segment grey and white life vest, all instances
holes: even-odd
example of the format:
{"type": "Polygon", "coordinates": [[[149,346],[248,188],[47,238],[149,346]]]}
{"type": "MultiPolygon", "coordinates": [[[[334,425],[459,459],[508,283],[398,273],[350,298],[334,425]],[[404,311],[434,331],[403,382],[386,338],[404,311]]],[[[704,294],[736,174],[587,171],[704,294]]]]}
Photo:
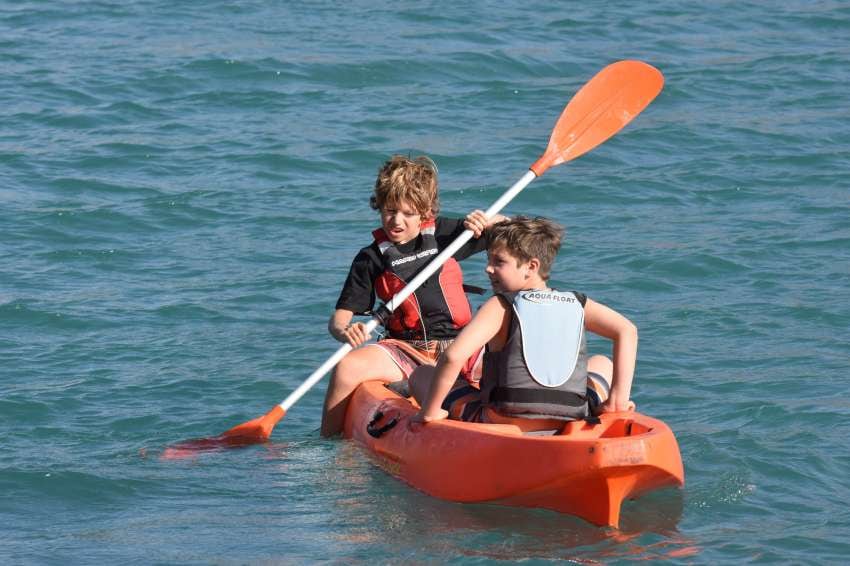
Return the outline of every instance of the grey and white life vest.
{"type": "Polygon", "coordinates": [[[502,414],[527,418],[556,418],[566,420],[584,419],[589,413],[586,396],[587,384],[587,350],[584,329],[584,308],[575,293],[550,290],[529,290],[512,293],[499,293],[512,307],[513,314],[506,342],[499,352],[485,351],[481,383],[482,399],[485,404],[502,414]]]}

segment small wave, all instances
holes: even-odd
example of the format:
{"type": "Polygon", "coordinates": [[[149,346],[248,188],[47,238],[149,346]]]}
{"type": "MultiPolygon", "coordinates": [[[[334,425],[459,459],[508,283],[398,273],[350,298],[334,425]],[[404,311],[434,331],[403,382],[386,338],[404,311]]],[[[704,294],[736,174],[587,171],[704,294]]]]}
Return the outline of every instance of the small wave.
{"type": "Polygon", "coordinates": [[[14,300],[10,302],[0,305],[0,314],[3,318],[3,327],[34,329],[39,328],[44,330],[81,331],[106,328],[114,325],[111,321],[101,318],[96,318],[76,313],[69,313],[62,305],[51,308],[38,307],[19,300],[14,300]]]}
{"type": "Polygon", "coordinates": [[[98,503],[112,502],[133,497],[144,492],[147,482],[129,479],[119,479],[92,473],[46,467],[41,470],[22,470],[11,468],[0,469],[0,487],[7,502],[18,501],[29,498],[35,498],[44,504],[52,501],[70,504],[83,503],[88,506],[98,503]]]}

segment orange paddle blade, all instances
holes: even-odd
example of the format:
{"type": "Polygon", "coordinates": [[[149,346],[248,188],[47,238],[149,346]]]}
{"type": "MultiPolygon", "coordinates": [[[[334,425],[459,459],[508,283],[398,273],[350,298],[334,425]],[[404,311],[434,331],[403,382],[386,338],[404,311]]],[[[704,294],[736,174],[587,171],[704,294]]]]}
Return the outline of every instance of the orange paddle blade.
{"type": "Polygon", "coordinates": [[[268,440],[275,425],[282,419],[285,414],[285,410],[277,404],[273,409],[263,416],[251,420],[230,429],[220,436],[235,439],[241,439],[246,443],[255,443],[264,442],[268,440]]]}
{"type": "Polygon", "coordinates": [[[628,60],[614,63],[604,68],[579,90],[566,107],[557,122],[546,150],[541,158],[530,167],[538,177],[542,175],[547,169],[573,159],[591,150],[609,138],[625,126],[649,104],[663,88],[664,77],[658,69],[640,61],[628,60]]]}
{"type": "Polygon", "coordinates": [[[201,452],[212,451],[228,448],[241,447],[265,442],[270,438],[273,428],[285,416],[285,410],[278,405],[265,415],[251,420],[232,428],[216,437],[195,439],[181,442],[166,448],[160,458],[168,460],[188,458],[194,456],[201,452]]]}

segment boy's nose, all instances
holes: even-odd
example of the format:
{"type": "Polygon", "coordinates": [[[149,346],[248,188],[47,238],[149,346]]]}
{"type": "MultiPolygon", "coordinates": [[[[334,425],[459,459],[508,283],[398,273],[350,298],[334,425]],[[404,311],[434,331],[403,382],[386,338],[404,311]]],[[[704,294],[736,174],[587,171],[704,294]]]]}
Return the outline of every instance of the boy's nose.
{"type": "Polygon", "coordinates": [[[485,266],[485,273],[490,274],[491,274],[494,272],[492,266],[488,264],[488,265],[485,266]]]}

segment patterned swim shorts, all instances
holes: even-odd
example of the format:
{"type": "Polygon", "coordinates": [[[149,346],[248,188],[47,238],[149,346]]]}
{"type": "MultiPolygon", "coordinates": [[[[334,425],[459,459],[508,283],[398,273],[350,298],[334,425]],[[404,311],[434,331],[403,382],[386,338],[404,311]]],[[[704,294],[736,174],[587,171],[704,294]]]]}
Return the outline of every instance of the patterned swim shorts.
{"type": "MultiPolygon", "coordinates": [[[[381,348],[401,370],[405,378],[409,378],[410,374],[418,367],[422,365],[435,365],[438,358],[446,350],[453,340],[409,341],[394,339],[385,339],[369,345],[370,346],[381,348]]],[[[483,352],[483,347],[479,352],[468,360],[462,369],[461,374],[467,382],[476,382],[480,379],[481,363],[483,352]]]]}

